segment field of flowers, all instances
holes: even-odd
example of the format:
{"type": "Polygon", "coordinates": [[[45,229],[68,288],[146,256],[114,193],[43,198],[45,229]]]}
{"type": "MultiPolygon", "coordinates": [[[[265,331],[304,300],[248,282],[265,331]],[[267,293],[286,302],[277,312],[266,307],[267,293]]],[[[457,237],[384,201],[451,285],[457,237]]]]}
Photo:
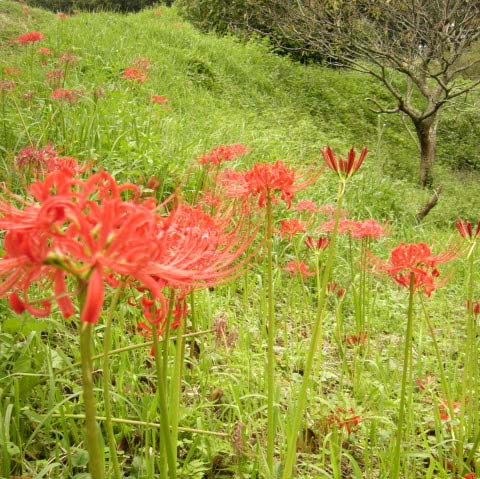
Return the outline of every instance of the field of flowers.
{"type": "MultiPolygon", "coordinates": [[[[480,478],[480,388],[477,323],[480,312],[479,271],[480,215],[476,176],[455,185],[458,203],[439,206],[430,223],[415,226],[411,220],[427,195],[408,181],[388,176],[387,155],[410,155],[408,145],[388,154],[398,135],[379,128],[316,123],[301,108],[311,101],[286,89],[305,81],[311,91],[333,82],[339,73],[327,73],[320,86],[311,79],[312,71],[266,53],[262,46],[202,36],[176,16],[175,9],[157,8],[134,15],[96,14],[54,15],[8,1],[0,9],[0,145],[2,192],[0,200],[1,257],[0,264],[0,478],[116,478],[407,478],[480,478]],[[238,55],[223,75],[215,69],[214,44],[238,55]],[[251,84],[248,94],[241,94],[240,80],[251,84]]],[[[341,117],[356,100],[337,106],[341,117]]]]}

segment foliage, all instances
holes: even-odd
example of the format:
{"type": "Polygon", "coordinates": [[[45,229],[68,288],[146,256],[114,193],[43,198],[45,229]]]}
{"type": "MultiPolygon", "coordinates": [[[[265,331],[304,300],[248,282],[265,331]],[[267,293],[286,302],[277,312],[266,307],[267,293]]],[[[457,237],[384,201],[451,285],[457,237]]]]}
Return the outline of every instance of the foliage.
{"type": "Polygon", "coordinates": [[[253,0],[238,0],[226,2],[222,0],[177,0],[176,5],[181,15],[202,31],[207,32],[215,32],[219,34],[227,34],[232,33],[244,39],[253,38],[262,41],[276,53],[290,56],[302,62],[321,62],[325,58],[316,52],[308,51],[301,42],[294,40],[282,32],[271,19],[259,6],[260,2],[253,0]]]}
{"type": "Polygon", "coordinates": [[[155,0],[27,0],[26,3],[31,6],[38,7],[50,10],[54,12],[62,12],[67,13],[76,10],[99,11],[137,12],[158,2],[155,0]]]}

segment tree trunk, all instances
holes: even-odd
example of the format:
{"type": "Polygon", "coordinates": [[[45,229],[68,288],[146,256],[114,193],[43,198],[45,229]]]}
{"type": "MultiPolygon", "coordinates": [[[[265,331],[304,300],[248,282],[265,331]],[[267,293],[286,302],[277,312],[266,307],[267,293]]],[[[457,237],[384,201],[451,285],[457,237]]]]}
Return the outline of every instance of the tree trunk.
{"type": "Polygon", "coordinates": [[[437,111],[436,113],[424,119],[415,122],[416,133],[420,143],[421,154],[420,163],[420,183],[422,187],[427,188],[432,187],[433,181],[433,171],[436,155],[437,131],[439,116],[437,111]]]}

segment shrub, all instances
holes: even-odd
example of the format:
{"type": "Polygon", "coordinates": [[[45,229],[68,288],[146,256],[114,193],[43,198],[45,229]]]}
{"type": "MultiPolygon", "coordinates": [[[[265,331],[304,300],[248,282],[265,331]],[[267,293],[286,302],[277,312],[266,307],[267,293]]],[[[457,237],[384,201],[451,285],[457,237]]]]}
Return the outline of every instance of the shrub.
{"type": "Polygon", "coordinates": [[[205,32],[213,31],[219,34],[233,33],[242,38],[261,37],[268,39],[276,53],[287,54],[300,61],[305,62],[315,61],[320,62],[324,59],[317,53],[306,51],[305,45],[294,42],[285,36],[280,29],[276,27],[271,16],[259,0],[232,0],[227,2],[223,0],[178,0],[174,3],[178,8],[181,15],[201,30],[205,32]]]}

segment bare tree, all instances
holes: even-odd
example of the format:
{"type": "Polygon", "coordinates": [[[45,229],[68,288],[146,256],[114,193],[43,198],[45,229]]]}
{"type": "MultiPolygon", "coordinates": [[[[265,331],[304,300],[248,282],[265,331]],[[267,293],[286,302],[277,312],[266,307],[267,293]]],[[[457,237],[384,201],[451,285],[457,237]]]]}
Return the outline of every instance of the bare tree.
{"type": "MultiPolygon", "coordinates": [[[[480,0],[258,0],[257,7],[264,19],[269,18],[283,34],[307,51],[319,52],[328,62],[338,64],[372,76],[382,83],[391,96],[391,104],[387,105],[374,98],[368,99],[375,105],[374,110],[379,113],[402,113],[408,116],[413,123],[420,146],[420,184],[425,187],[432,187],[437,138],[437,129],[441,112],[445,105],[453,99],[470,91],[480,84],[479,80],[465,80],[461,74],[473,65],[472,61],[466,62],[465,58],[480,37],[480,0]]],[[[478,57],[473,64],[480,62],[478,57]]]]}

